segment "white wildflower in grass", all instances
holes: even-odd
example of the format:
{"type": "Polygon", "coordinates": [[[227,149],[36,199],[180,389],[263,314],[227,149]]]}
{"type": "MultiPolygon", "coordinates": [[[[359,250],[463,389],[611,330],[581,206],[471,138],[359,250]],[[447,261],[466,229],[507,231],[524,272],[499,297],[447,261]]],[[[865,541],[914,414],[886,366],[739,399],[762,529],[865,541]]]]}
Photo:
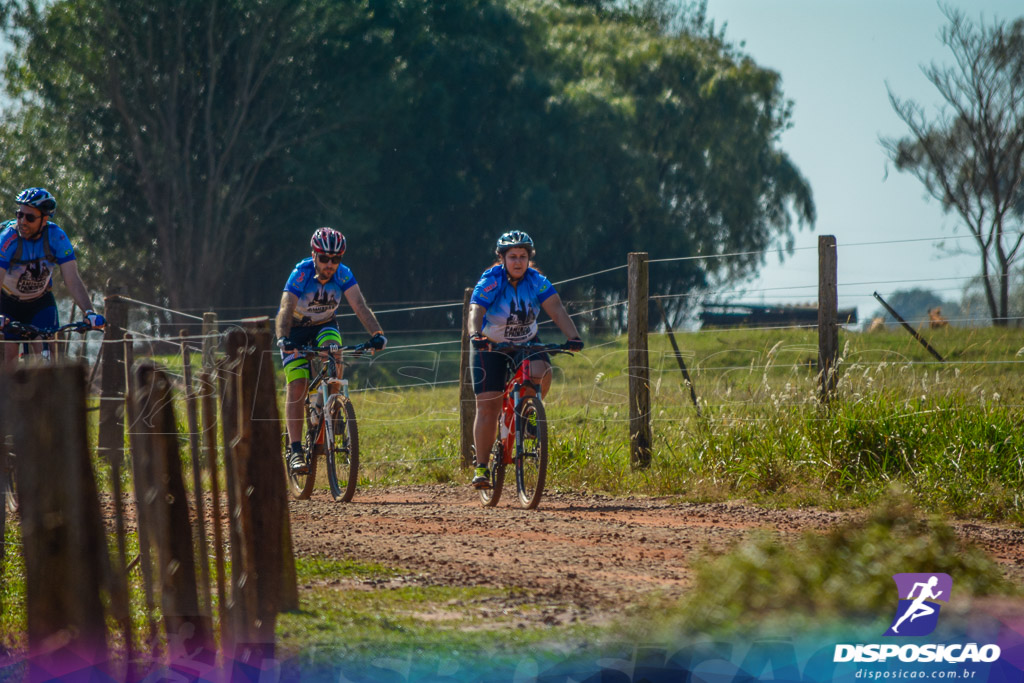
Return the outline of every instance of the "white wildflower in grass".
{"type": "Polygon", "coordinates": [[[994,392],[992,396],[992,401],[996,403],[1000,401],[1001,396],[998,392],[994,392]]]}

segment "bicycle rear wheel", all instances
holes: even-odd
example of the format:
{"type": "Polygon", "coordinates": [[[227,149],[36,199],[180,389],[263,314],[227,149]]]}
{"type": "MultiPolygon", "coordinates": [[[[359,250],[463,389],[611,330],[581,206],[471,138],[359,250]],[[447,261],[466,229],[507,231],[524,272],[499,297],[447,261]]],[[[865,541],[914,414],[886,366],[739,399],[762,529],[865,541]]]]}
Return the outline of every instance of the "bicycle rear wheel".
{"type": "Polygon", "coordinates": [[[325,438],[327,471],[330,490],[335,500],[341,502],[349,502],[353,497],[357,485],[359,461],[358,431],[354,407],[348,398],[340,394],[331,398],[327,438],[325,438]]]}
{"type": "Polygon", "coordinates": [[[479,489],[481,502],[488,507],[492,507],[496,506],[500,499],[505,475],[505,465],[503,455],[503,449],[501,441],[497,440],[492,447],[487,464],[491,479],[491,489],[479,489]]]}
{"type": "Polygon", "coordinates": [[[547,422],[544,407],[539,397],[531,396],[523,399],[519,407],[520,412],[516,428],[521,432],[520,447],[514,455],[517,489],[520,503],[524,508],[533,509],[539,504],[545,483],[548,460],[547,422]]]}
{"type": "Polygon", "coordinates": [[[320,424],[314,424],[308,412],[306,416],[307,422],[303,444],[304,457],[307,463],[307,470],[305,474],[298,474],[293,472],[289,464],[289,438],[286,430],[283,439],[283,451],[290,492],[295,498],[301,500],[309,499],[315,483],[317,463],[317,455],[321,452],[322,446],[315,443],[320,424]]]}

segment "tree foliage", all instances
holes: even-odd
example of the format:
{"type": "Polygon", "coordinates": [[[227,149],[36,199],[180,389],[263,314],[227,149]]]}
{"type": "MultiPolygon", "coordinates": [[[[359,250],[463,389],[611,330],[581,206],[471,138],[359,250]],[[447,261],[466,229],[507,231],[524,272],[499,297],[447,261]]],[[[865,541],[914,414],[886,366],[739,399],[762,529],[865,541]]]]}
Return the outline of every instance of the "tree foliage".
{"type": "MultiPolygon", "coordinates": [[[[668,0],[604,1],[466,0],[456,3],[368,0],[213,0],[147,4],[139,0],[60,0],[42,5],[16,2],[6,32],[17,44],[7,63],[8,90],[19,99],[0,135],[34,125],[53,162],[35,170],[60,196],[72,176],[89,196],[75,195],[80,227],[98,264],[178,308],[274,304],[290,266],[308,252],[308,236],[318,225],[335,225],[349,236],[348,261],[371,301],[457,300],[490,261],[496,236],[513,225],[528,230],[538,243],[540,264],[553,280],[620,266],[630,250],[668,257],[709,257],[658,264],[652,271],[652,288],[659,293],[685,293],[710,283],[750,276],[771,248],[789,248],[795,220],[814,221],[810,188],[777,144],[791,116],[776,73],[760,68],[705,22],[702,4],[680,6],[668,0]]],[[[620,297],[626,284],[621,272],[569,283],[561,289],[567,299],[620,297]]],[[[429,314],[393,324],[424,327],[429,314]]]]}
{"type": "Polygon", "coordinates": [[[952,66],[929,65],[923,71],[945,102],[933,119],[919,103],[888,93],[893,107],[910,131],[909,137],[881,141],[897,168],[916,176],[947,211],[956,213],[972,234],[979,252],[986,301],[994,324],[1006,325],[1010,316],[1009,290],[1013,264],[1018,260],[1024,238],[1024,52],[1024,18],[1011,23],[974,24],[960,11],[946,8],[949,23],[940,36],[954,58],[952,66]]]}

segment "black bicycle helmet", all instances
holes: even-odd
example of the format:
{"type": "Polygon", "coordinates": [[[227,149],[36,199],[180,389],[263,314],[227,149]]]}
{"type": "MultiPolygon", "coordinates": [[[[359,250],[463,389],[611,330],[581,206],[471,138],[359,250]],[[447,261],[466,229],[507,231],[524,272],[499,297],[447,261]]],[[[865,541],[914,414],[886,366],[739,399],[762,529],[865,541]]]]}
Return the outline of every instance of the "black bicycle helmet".
{"type": "Polygon", "coordinates": [[[498,238],[496,246],[496,252],[499,256],[503,256],[509,249],[519,247],[526,248],[531,258],[535,255],[535,249],[533,240],[526,232],[519,230],[512,230],[503,234],[498,238]]]}

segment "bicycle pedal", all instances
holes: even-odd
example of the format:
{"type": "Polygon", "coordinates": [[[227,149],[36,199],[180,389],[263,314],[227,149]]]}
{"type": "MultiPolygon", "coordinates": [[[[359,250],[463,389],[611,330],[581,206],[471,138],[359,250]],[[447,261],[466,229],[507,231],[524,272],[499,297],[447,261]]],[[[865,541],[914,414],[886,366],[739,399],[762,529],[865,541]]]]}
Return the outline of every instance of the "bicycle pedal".
{"type": "Polygon", "coordinates": [[[490,481],[485,481],[481,482],[473,483],[471,485],[474,489],[479,490],[490,490],[492,487],[490,481]]]}

